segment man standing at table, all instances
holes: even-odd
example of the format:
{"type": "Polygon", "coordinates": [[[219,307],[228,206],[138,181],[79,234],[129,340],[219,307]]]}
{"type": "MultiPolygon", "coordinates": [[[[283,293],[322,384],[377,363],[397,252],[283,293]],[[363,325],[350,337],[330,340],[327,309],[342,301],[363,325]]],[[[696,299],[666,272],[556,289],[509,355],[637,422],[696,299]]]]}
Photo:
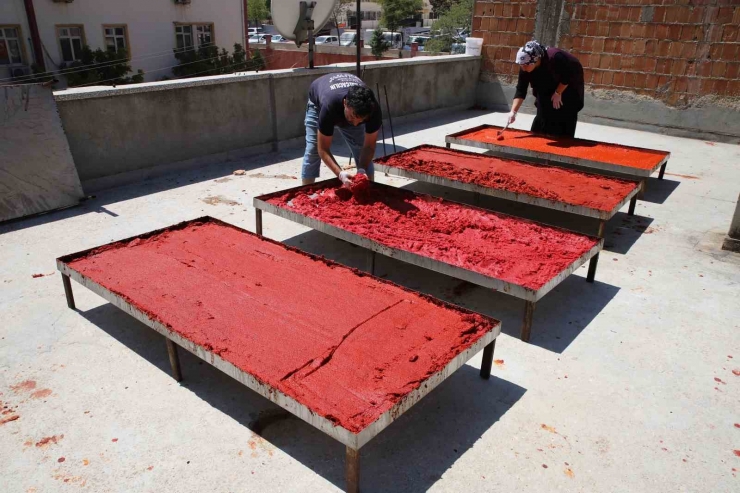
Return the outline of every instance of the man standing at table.
{"type": "Polygon", "coordinates": [[[532,93],[536,100],[537,112],[530,131],[557,136],[574,137],[577,123],[578,113],[584,106],[584,84],[583,67],[577,58],[566,51],[550,47],[545,47],[535,40],[529,42],[517,52],[516,61],[520,68],[518,81],[511,111],[508,116],[508,123],[512,124],[526,96],[528,87],[532,86],[532,93]]]}
{"type": "Polygon", "coordinates": [[[339,131],[349,148],[356,162],[357,173],[366,174],[371,181],[374,177],[373,162],[378,131],[381,125],[381,114],[379,105],[373,93],[357,76],[347,73],[336,73],[323,76],[315,80],[310,86],[305,118],[306,136],[306,148],[303,161],[301,176],[303,185],[313,183],[319,175],[322,160],[344,185],[349,186],[355,174],[342,170],[330,151],[335,128],[339,131]]]}

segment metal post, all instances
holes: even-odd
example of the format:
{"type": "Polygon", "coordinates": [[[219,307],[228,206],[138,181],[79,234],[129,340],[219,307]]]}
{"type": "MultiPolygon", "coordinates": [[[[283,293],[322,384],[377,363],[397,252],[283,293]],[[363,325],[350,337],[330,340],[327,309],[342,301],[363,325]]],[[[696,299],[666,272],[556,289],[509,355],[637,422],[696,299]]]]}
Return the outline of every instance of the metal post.
{"type": "Polygon", "coordinates": [[[520,339],[524,342],[529,342],[531,332],[531,328],[533,320],[533,316],[535,308],[535,302],[527,301],[525,303],[525,309],[523,322],[520,335],[520,339]]]}
{"type": "Polygon", "coordinates": [[[69,275],[62,274],[62,279],[68,307],[71,309],[76,309],[75,305],[72,288],[69,275]]]}
{"type": "Polygon", "coordinates": [[[641,181],[641,187],[639,192],[638,193],[638,197],[639,199],[643,199],[645,195],[647,188],[647,179],[645,179],[641,181]]]}
{"type": "Polygon", "coordinates": [[[598,253],[592,257],[589,263],[587,278],[587,282],[593,283],[594,282],[597,265],[598,263],[599,253],[598,253]]]}
{"type": "Polygon", "coordinates": [[[482,363],[480,373],[480,377],[487,380],[490,378],[493,360],[495,345],[496,340],[495,339],[484,347],[482,359],[482,363]]]}
{"type": "Polygon", "coordinates": [[[309,30],[308,28],[309,45],[308,50],[309,64],[309,68],[312,69],[314,68],[314,33],[313,26],[314,28],[313,20],[309,20],[308,22],[309,30]]]}
{"type": "Polygon", "coordinates": [[[346,478],[346,493],[359,493],[360,489],[359,487],[360,481],[360,452],[347,446],[346,449],[345,468],[346,478]]]}
{"type": "MultiPolygon", "coordinates": [[[[384,157],[387,156],[386,144],[385,137],[384,125],[382,122],[382,118],[381,121],[381,126],[383,143],[384,155],[384,157]]],[[[376,92],[378,96],[379,99],[380,97],[379,84],[376,83],[376,92]]],[[[382,109],[382,104],[381,106],[381,111],[382,109]]]]}
{"type": "Polygon", "coordinates": [[[260,209],[255,209],[255,213],[256,225],[255,230],[257,235],[262,235],[262,210],[260,209]]]}
{"type": "Polygon", "coordinates": [[[384,90],[388,115],[390,130],[394,151],[394,153],[397,152],[396,149],[395,139],[394,134],[390,109],[388,101],[387,89],[385,85],[384,86],[384,90]]]}
{"type": "Polygon", "coordinates": [[[167,338],[166,339],[166,343],[170,362],[173,376],[174,379],[178,382],[182,381],[182,377],[177,346],[174,342],[167,338]]]}
{"type": "Polygon", "coordinates": [[[451,148],[451,143],[446,143],[446,148],[449,149],[451,148]]]}
{"type": "Polygon", "coordinates": [[[361,0],[356,0],[356,38],[355,36],[356,43],[356,77],[361,78],[361,37],[361,0]]]}
{"type": "Polygon", "coordinates": [[[632,198],[629,204],[628,215],[633,216],[634,214],[637,201],[637,197],[639,193],[634,196],[632,198]]]}
{"type": "Polygon", "coordinates": [[[666,162],[664,163],[663,163],[660,169],[658,177],[660,180],[664,179],[665,170],[667,165],[667,162],[666,162]]]}

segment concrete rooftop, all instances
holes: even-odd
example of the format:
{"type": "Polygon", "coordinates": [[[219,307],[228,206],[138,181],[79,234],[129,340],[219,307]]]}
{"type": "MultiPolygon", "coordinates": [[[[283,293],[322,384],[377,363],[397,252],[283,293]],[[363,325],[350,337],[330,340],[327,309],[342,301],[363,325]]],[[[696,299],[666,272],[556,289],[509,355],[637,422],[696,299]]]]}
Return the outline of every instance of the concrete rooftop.
{"type": "MultiPolygon", "coordinates": [[[[488,382],[478,378],[479,355],[362,449],[361,480],[363,491],[510,492],[614,492],[739,491],[740,477],[740,256],[718,250],[733,215],[740,179],[740,147],[579,123],[578,137],[668,150],[672,153],[664,182],[652,177],[634,218],[622,212],[610,222],[594,285],[585,282],[585,266],[537,304],[530,345],[518,340],[523,301],[381,257],[376,261],[378,275],[502,320],[504,332],[496,345],[494,375],[488,382]]],[[[200,360],[181,351],[184,380],[180,385],[170,377],[168,357],[162,337],[74,282],[77,311],[67,309],[60,275],[56,272],[54,258],[207,214],[254,231],[253,196],[298,185],[302,146],[295,145],[241,162],[231,162],[103,191],[79,207],[0,226],[0,401],[12,411],[1,416],[0,435],[2,492],[84,491],[221,492],[341,491],[344,487],[344,447],[298,419],[258,420],[275,414],[277,407],[200,360]],[[231,175],[235,169],[247,169],[245,176],[231,175]]],[[[400,149],[424,143],[444,145],[444,135],[484,123],[503,124],[505,115],[466,111],[395,123],[400,149]]],[[[265,235],[353,266],[365,266],[361,249],[265,213],[265,235]]],[[[437,194],[441,189],[378,175],[379,181],[437,194]]],[[[447,197],[472,203],[471,195],[454,192],[447,197]]],[[[531,117],[521,115],[515,126],[528,129],[531,117]]],[[[336,154],[348,156],[342,142],[336,154]]],[[[350,306],[358,300],[336,300],[350,306]]]]}

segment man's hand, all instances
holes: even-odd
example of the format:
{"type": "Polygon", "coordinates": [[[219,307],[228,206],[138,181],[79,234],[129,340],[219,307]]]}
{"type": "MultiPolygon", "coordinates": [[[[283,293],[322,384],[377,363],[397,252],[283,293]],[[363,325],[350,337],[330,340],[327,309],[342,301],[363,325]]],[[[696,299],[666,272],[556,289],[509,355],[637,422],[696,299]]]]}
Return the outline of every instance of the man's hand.
{"type": "Polygon", "coordinates": [[[507,125],[510,125],[514,123],[516,119],[517,112],[513,110],[508,114],[507,123],[507,125]]]}
{"type": "Polygon", "coordinates": [[[562,98],[561,94],[556,91],[551,98],[552,103],[554,109],[560,109],[561,106],[564,106],[562,102],[562,98]]]}
{"type": "Polygon", "coordinates": [[[351,175],[349,171],[344,170],[346,171],[341,171],[338,176],[339,180],[342,182],[343,186],[349,188],[352,182],[353,175],[351,175]]]}

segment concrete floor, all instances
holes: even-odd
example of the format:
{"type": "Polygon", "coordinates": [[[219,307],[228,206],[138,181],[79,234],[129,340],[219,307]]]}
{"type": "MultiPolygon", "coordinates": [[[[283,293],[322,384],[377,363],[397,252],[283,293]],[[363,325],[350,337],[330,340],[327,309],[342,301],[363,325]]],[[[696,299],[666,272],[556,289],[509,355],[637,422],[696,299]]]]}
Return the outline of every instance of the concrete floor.
{"type": "MultiPolygon", "coordinates": [[[[524,302],[385,258],[378,258],[377,273],[396,282],[501,319],[504,331],[496,347],[494,375],[488,382],[477,378],[480,354],[362,450],[363,491],[510,492],[614,492],[739,491],[740,477],[740,256],[718,250],[732,217],[740,181],[740,147],[579,123],[579,137],[671,150],[665,181],[650,180],[646,201],[638,202],[635,218],[621,212],[610,222],[595,284],[586,284],[584,267],[538,303],[530,345],[517,340],[524,302]]],[[[298,185],[301,148],[289,147],[279,152],[100,192],[81,207],[0,226],[0,401],[10,412],[0,416],[0,474],[3,492],[86,491],[218,492],[341,491],[344,485],[344,446],[296,419],[277,420],[256,434],[249,430],[277,407],[191,355],[181,357],[185,380],[179,385],[170,376],[164,341],[160,336],[74,282],[78,312],[67,309],[60,275],[54,271],[56,257],[207,214],[254,231],[252,196],[298,185]],[[248,170],[245,176],[231,175],[239,167],[248,170]]],[[[397,143],[405,148],[424,143],[443,144],[445,134],[483,123],[503,124],[505,115],[468,111],[396,124],[397,143]]],[[[265,235],[354,266],[364,266],[363,250],[266,214],[265,235]]],[[[438,189],[380,175],[378,181],[438,193],[438,189]]],[[[453,200],[473,201],[466,193],[448,193],[453,200]]],[[[531,118],[523,114],[515,126],[527,129],[531,118]]]]}

